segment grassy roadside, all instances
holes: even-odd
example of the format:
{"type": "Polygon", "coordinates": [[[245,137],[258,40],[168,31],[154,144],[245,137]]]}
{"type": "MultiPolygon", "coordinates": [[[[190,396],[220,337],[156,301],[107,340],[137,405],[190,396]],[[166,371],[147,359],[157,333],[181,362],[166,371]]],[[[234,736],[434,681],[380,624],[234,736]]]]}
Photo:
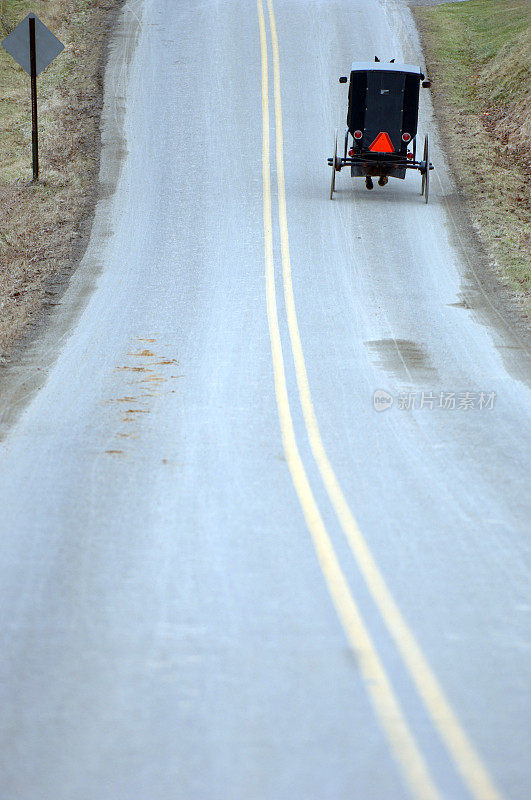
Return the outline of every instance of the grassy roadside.
{"type": "Polygon", "coordinates": [[[524,314],[529,314],[531,306],[531,5],[528,0],[469,0],[463,2],[413,8],[432,85],[434,104],[453,171],[469,206],[474,224],[501,280],[513,291],[524,314]]]}
{"type": "Polygon", "coordinates": [[[28,332],[30,326],[61,292],[72,268],[83,249],[93,208],[100,149],[99,123],[102,105],[104,60],[107,36],[122,0],[6,0],[6,10],[0,21],[0,40],[30,12],[34,11],[65,45],[65,51],[38,77],[40,157],[40,183],[31,184],[31,120],[28,76],[4,50],[0,47],[0,365],[6,362],[10,348],[28,332]]]}

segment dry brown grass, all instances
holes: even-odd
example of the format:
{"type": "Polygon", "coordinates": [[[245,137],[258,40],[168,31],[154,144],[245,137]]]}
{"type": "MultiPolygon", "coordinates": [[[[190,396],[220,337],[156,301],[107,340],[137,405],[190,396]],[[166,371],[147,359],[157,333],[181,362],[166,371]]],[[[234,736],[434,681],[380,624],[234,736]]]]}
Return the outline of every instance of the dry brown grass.
{"type": "Polygon", "coordinates": [[[531,20],[529,27],[503,46],[495,57],[484,66],[478,78],[478,88],[489,101],[489,109],[485,122],[489,132],[495,136],[500,145],[500,154],[517,157],[526,163],[527,168],[531,168],[531,20]]]}
{"type": "Polygon", "coordinates": [[[29,322],[36,319],[61,291],[82,249],[93,205],[99,158],[99,124],[102,102],[102,77],[106,38],[121,0],[7,0],[6,13],[1,21],[5,34],[32,9],[65,45],[66,49],[38,79],[40,155],[40,183],[31,183],[31,132],[29,78],[4,50],[0,48],[0,362],[6,360],[9,349],[25,334],[29,322]]]}
{"type": "Polygon", "coordinates": [[[499,277],[513,291],[524,315],[529,312],[531,293],[531,241],[530,237],[531,207],[531,6],[527,0],[470,0],[466,3],[455,3],[415,9],[429,73],[432,80],[435,106],[454,173],[468,204],[473,222],[499,277]]]}

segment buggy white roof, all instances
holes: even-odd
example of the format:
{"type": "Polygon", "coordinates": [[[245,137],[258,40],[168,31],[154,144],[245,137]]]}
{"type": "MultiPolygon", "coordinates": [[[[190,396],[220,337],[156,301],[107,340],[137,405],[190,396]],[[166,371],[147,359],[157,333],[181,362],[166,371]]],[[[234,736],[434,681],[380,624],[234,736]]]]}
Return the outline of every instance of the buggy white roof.
{"type": "Polygon", "coordinates": [[[351,66],[351,72],[362,71],[393,71],[410,73],[421,76],[421,71],[419,66],[398,63],[382,62],[376,62],[353,62],[351,66]]]}

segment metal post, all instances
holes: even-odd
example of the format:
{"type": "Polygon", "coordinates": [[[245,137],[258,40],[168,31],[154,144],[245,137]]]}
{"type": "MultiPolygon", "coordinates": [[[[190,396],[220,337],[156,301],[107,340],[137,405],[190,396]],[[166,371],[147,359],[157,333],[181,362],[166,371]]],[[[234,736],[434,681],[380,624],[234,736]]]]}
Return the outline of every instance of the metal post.
{"type": "Polygon", "coordinates": [[[32,145],[33,167],[33,181],[37,181],[39,174],[38,145],[38,129],[37,106],[37,87],[36,64],[35,22],[35,18],[30,16],[29,21],[30,49],[31,100],[32,114],[32,145]]]}

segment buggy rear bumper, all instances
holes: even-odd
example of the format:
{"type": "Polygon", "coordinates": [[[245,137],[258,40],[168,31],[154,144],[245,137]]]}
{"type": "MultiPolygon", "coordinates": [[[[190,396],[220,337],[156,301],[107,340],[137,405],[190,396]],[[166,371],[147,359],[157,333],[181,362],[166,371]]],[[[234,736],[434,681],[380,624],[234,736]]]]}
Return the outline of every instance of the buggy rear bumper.
{"type": "MultiPolygon", "coordinates": [[[[343,167],[350,167],[352,177],[359,177],[369,176],[374,177],[384,176],[405,179],[406,169],[418,169],[422,175],[426,172],[426,162],[413,160],[399,155],[389,154],[376,154],[370,153],[340,158],[336,157],[336,170],[340,172],[343,167]]],[[[333,166],[334,160],[332,156],[328,161],[328,166],[333,166]]],[[[433,170],[433,165],[430,161],[428,169],[433,170]]]]}

